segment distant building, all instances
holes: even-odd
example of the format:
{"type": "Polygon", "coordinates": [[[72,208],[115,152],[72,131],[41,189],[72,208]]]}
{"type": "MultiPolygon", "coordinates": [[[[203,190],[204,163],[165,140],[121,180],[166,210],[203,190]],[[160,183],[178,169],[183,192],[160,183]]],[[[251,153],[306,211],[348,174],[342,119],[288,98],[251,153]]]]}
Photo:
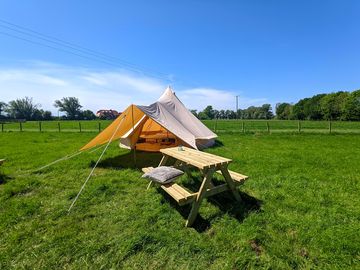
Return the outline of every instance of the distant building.
{"type": "Polygon", "coordinates": [[[96,116],[101,119],[104,119],[109,120],[117,118],[117,117],[122,113],[115,110],[111,110],[113,109],[108,110],[102,109],[103,110],[99,110],[96,112],[96,116]]]}

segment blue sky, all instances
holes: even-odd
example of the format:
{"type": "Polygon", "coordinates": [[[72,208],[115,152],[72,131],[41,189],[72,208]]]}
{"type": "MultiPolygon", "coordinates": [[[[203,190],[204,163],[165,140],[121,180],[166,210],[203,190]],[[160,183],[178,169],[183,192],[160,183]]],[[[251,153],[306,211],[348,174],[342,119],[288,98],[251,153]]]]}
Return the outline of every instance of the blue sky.
{"type": "Polygon", "coordinates": [[[17,39],[24,38],[47,45],[55,45],[7,28],[9,24],[0,21],[0,100],[8,101],[17,97],[30,96],[45,109],[55,110],[52,106],[53,100],[66,96],[78,96],[84,107],[94,110],[102,108],[113,108],[121,110],[130,103],[147,104],[154,102],[169,83],[188,108],[201,109],[208,104],[213,104],[215,108],[235,109],[235,95],[240,95],[240,107],[285,101],[294,102],[301,98],[324,92],[360,89],[360,24],[358,17],[360,10],[360,1],[214,1],[19,1],[1,0],[0,5],[0,19],[21,26],[109,55],[118,59],[110,65],[17,39]],[[136,66],[136,71],[129,67],[124,61],[136,66]]]}

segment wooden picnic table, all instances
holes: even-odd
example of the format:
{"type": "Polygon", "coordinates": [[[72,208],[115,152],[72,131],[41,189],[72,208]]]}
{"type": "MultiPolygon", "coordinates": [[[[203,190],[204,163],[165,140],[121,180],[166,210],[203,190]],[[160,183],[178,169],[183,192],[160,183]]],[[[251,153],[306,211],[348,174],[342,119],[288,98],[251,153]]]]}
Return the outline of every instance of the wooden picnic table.
{"type": "MultiPolygon", "coordinates": [[[[228,170],[228,166],[233,160],[212,154],[196,150],[186,147],[170,147],[172,148],[161,149],[160,151],[163,155],[161,160],[159,166],[165,166],[171,158],[175,159],[175,163],[174,166],[179,167],[189,174],[189,167],[195,167],[199,169],[203,176],[203,180],[199,189],[197,192],[192,192],[175,183],[171,183],[160,186],[181,205],[192,203],[192,208],[186,222],[187,227],[191,226],[195,220],[201,203],[204,198],[223,192],[230,190],[237,201],[241,201],[240,195],[237,189],[237,186],[243,183],[248,177],[244,175],[228,170]],[[215,186],[212,181],[213,173],[221,174],[225,178],[225,183],[215,186]]],[[[150,168],[143,168],[143,172],[147,172],[154,168],[148,167],[150,168]]]]}
{"type": "Polygon", "coordinates": [[[0,165],[2,165],[2,163],[6,160],[4,159],[0,159],[0,165]]]}

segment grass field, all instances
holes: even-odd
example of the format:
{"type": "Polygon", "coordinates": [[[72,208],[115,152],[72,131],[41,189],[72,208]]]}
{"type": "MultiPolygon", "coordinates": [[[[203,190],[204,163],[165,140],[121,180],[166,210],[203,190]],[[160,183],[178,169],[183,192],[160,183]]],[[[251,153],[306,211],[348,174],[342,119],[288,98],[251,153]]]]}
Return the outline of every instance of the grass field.
{"type": "MultiPolygon", "coordinates": [[[[235,132],[241,133],[254,132],[286,132],[290,133],[299,132],[299,121],[291,120],[219,120],[206,120],[202,122],[211,129],[218,133],[235,132]]],[[[40,130],[44,132],[59,132],[59,125],[60,127],[60,132],[80,132],[80,127],[82,132],[97,132],[104,129],[112,122],[108,120],[95,120],[91,121],[42,121],[40,126],[38,121],[28,121],[24,123],[7,123],[0,129],[3,131],[30,131],[39,132],[40,130]]],[[[329,121],[300,121],[300,132],[321,133],[329,133],[329,121]]],[[[333,121],[331,124],[331,131],[338,133],[360,133],[360,122],[342,121],[333,121]]]]}
{"type": "MultiPolygon", "coordinates": [[[[0,187],[0,269],[25,268],[107,269],[111,268],[144,269],[360,269],[360,136],[355,134],[310,134],[220,133],[218,146],[207,151],[234,159],[229,168],[252,177],[240,188],[244,203],[236,203],[229,194],[218,195],[203,202],[200,213],[193,228],[185,228],[184,224],[189,208],[177,206],[168,196],[157,189],[146,190],[147,181],[140,178],[142,173],[132,163],[132,154],[125,150],[121,150],[113,143],[70,214],[67,210],[100,153],[84,153],[68,161],[64,161],[37,173],[31,173],[32,170],[75,151],[97,133],[13,132],[0,133],[0,157],[8,160],[1,166],[0,187]]],[[[139,153],[137,167],[156,165],[160,155],[139,153]]],[[[199,177],[195,172],[189,181],[185,176],[179,180],[189,188],[199,187],[199,177]]]]}

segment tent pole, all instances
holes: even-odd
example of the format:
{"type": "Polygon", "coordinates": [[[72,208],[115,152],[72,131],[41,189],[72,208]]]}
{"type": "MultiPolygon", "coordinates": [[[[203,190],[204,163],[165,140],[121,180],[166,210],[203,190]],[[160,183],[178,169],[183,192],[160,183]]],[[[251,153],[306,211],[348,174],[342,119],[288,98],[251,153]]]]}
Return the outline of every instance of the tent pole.
{"type": "MultiPolygon", "coordinates": [[[[136,161],[136,142],[134,146],[133,152],[134,166],[136,167],[137,162],[136,161]]],[[[134,104],[132,104],[132,120],[133,132],[133,134],[135,130],[134,125],[134,115],[133,110],[134,104]]]]}

